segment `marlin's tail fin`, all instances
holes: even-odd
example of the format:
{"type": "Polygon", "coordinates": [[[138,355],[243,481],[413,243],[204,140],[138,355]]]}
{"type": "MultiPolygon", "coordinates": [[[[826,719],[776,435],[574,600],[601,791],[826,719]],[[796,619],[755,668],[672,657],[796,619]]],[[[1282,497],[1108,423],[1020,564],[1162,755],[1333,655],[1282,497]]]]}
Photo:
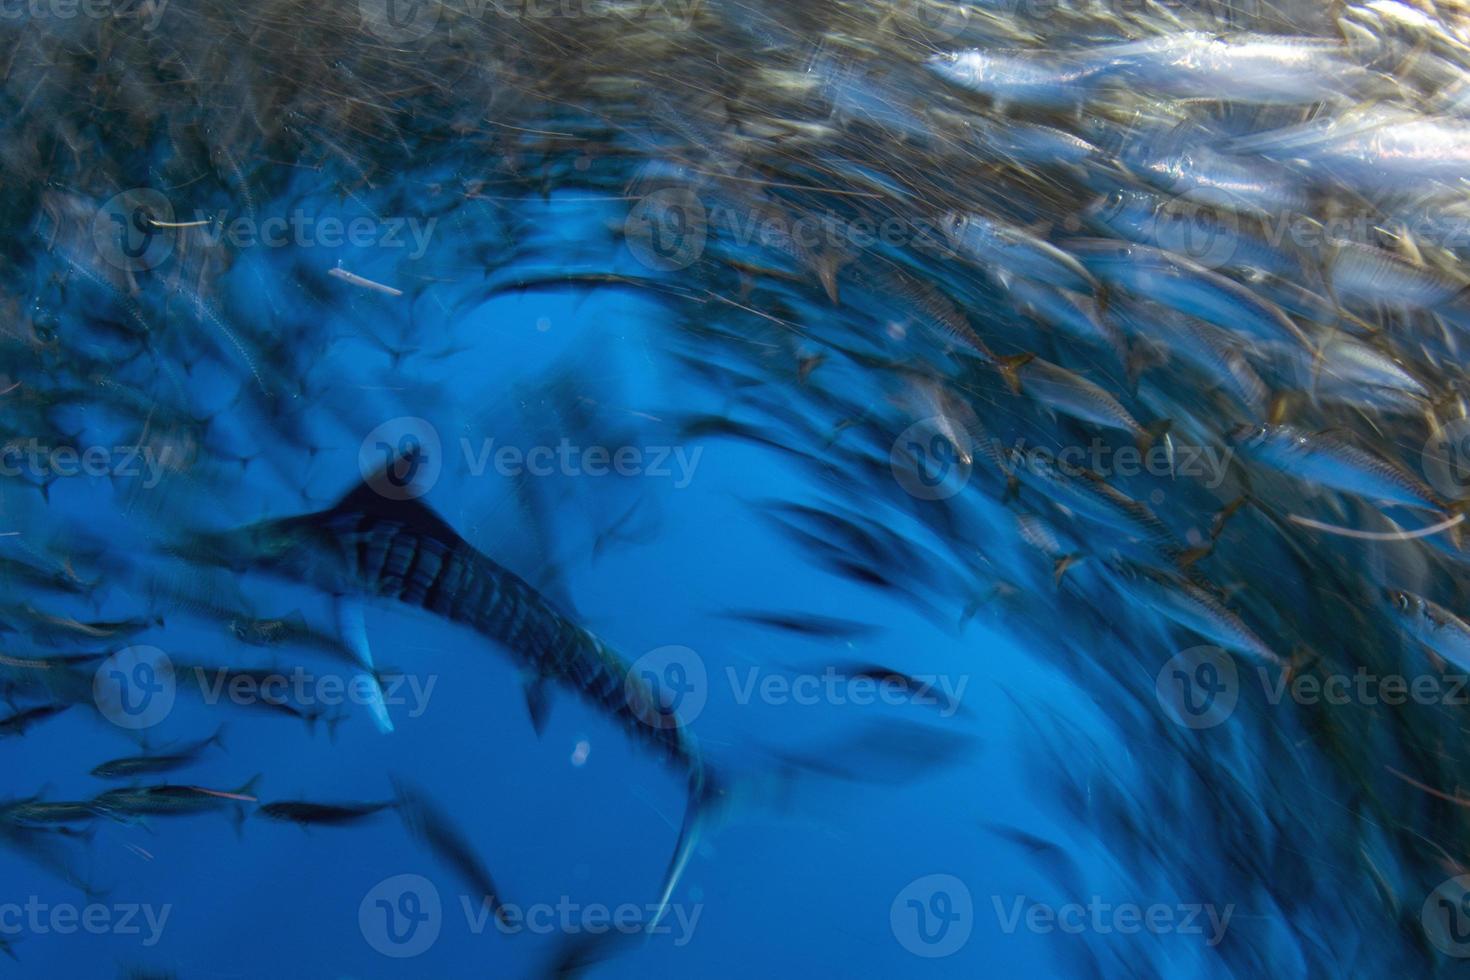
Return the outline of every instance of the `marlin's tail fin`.
{"type": "Polygon", "coordinates": [[[726,800],[724,787],[707,767],[701,765],[690,774],[688,799],[678,839],[665,874],[656,912],[650,930],[661,922],[668,909],[672,895],[702,835],[716,817],[715,808],[726,800]]]}

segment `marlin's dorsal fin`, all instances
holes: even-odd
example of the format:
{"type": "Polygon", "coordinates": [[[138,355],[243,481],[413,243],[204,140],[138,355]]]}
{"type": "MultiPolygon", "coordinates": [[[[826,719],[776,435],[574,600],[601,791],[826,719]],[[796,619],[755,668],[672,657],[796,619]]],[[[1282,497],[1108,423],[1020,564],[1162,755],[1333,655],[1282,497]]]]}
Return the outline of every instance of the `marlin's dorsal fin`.
{"type": "Polygon", "coordinates": [[[448,544],[458,543],[463,539],[455,529],[418,498],[426,491],[413,486],[412,472],[418,464],[404,461],[415,459],[416,453],[394,460],[351,489],[330,508],[316,515],[325,518],[356,515],[371,516],[399,523],[416,532],[448,544]],[[410,476],[406,479],[394,474],[402,473],[405,465],[409,467],[410,476]]]}

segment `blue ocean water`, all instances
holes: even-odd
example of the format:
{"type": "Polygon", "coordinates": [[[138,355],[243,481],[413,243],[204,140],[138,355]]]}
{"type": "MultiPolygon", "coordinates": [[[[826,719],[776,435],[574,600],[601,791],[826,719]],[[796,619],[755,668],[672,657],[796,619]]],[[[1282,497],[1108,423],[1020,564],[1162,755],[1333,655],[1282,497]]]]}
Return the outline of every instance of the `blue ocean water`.
{"type": "MultiPolygon", "coordinates": [[[[242,644],[216,623],[173,613],[129,642],[162,651],[175,665],[265,666],[345,717],[335,734],[217,692],[213,705],[180,683],[174,705],[138,733],[78,710],[5,745],[8,779],[57,799],[85,799],[112,785],[86,774],[101,761],[136,753],[140,733],[155,749],[194,741],[226,725],[222,750],[208,749],[175,780],[230,791],[259,773],[258,800],[391,800],[390,775],[409,778],[451,816],[526,921],[519,929],[486,919],[477,893],[387,812],[357,826],[300,828],[255,816],[253,802],[202,816],[101,823],[77,865],[99,893],[91,899],[24,853],[1,852],[9,896],[26,908],[10,969],[30,975],[83,973],[105,964],[191,976],[533,976],[573,941],[623,916],[627,947],[597,969],[607,976],[663,971],[718,976],[757,970],[865,976],[946,975],[1070,961],[1077,937],[1005,930],[1018,897],[1045,901],[1049,887],[1027,843],[996,835],[1009,826],[1055,840],[1095,894],[1126,902],[1128,879],[1027,795],[1035,710],[1089,725],[1097,705],[1036,653],[1049,641],[976,623],[943,629],[910,607],[810,566],[750,510],[750,500],[810,498],[825,491],[770,449],[723,440],[683,445],[658,467],[663,417],[723,406],[685,382],[659,343],[669,313],[642,297],[576,291],[506,296],[462,307],[429,294],[415,302],[414,325],[453,354],[410,356],[395,366],[376,343],[404,322],[389,299],[343,288],[321,305],[330,337],[311,370],[360,428],[413,417],[439,438],[442,469],[424,499],[479,547],[532,577],[553,566],[582,623],[632,657],[677,646],[665,659],[696,669],[699,738],[716,757],[759,758],[766,749],[802,750],[851,773],[741,808],[699,847],[661,923],[649,924],[685,803],[679,779],[576,697],[555,697],[542,734],[532,731],[515,666],[492,642],[419,611],[372,606],[366,622],[377,663],[405,674],[388,698],[395,731],[379,734],[361,700],[329,685],[353,675],[330,659],[242,644]],[[526,507],[513,478],[481,462],[488,448],[548,446],[545,407],[561,396],[590,402],[607,436],[577,444],[636,447],[651,473],[530,477],[526,507]],[[842,731],[860,724],[896,741],[919,723],[960,749],[952,765],[844,758],[842,731]],[[891,664],[961,697],[960,711],[922,694],[865,705],[863,689],[821,678],[829,662],[891,664]],[[854,640],[792,636],[721,615],[728,609],[792,610],[871,623],[875,632],[854,640]],[[67,927],[54,908],[102,907],[114,928],[67,927]]],[[[193,501],[221,526],[300,512],[359,481],[360,439],[344,424],[313,451],[277,446],[239,409],[235,454],[272,460],[243,467],[232,493],[193,501]]],[[[267,319],[301,301],[291,285],[299,263],[393,281],[404,271],[391,252],[246,248],[222,282],[222,299],[238,317],[267,319]]],[[[76,476],[49,484],[49,514],[121,547],[135,513],[171,507],[166,484],[144,489],[135,482],[76,476]]],[[[585,245],[616,210],[557,198],[525,209],[553,255],[585,245]]],[[[263,617],[299,613],[331,630],[329,603],[309,590],[249,575],[226,583],[263,617]]],[[[1155,950],[1185,973],[1210,974],[1201,937],[1177,936],[1155,950]]],[[[119,587],[91,613],[121,617],[156,600],[119,587]]],[[[282,201],[324,218],[357,214],[325,195],[282,201]]],[[[642,272],[625,248],[611,241],[588,265],[642,272]]],[[[435,269],[463,245],[450,228],[420,260],[435,269]]],[[[190,394],[208,405],[211,379],[201,371],[190,394]]]]}
{"type": "MultiPolygon", "coordinates": [[[[1177,359],[1151,364],[1069,335],[1025,295],[1080,294],[1094,273],[1035,241],[1075,234],[1164,124],[1041,109],[1119,155],[1090,168],[1059,160],[1058,130],[1032,129],[1047,158],[970,169],[944,148],[960,128],[889,101],[919,91],[933,36],[900,59],[891,33],[872,44],[892,76],[836,71],[853,50],[753,19],[705,37],[712,51],[762,55],[772,103],[714,124],[686,89],[643,91],[606,66],[636,56],[585,45],[588,103],[561,101],[549,55],[523,75],[534,23],[448,60],[373,28],[340,59],[315,58],[315,34],[273,38],[187,112],[168,93],[232,71],[228,49],[198,69],[187,26],[139,40],[53,15],[13,35],[5,152],[17,189],[5,219],[4,474],[0,487],[0,675],[11,718],[0,741],[0,969],[17,976],[243,977],[840,976],[1451,976],[1468,944],[1456,930],[1458,714],[1440,705],[1411,715],[1362,697],[1339,713],[1276,686],[1325,662],[1439,677],[1441,669],[1363,599],[1387,580],[1435,583],[1430,559],[1291,537],[1250,480],[1117,468],[1107,502],[1047,497],[1046,471],[1015,472],[1022,451],[1147,450],[1156,438],[1079,418],[1041,362],[1111,388],[1139,418],[1171,417],[1180,452],[1233,428],[1219,384],[1177,359]],[[340,574],[321,513],[361,487],[373,515],[422,529],[425,509],[548,600],[511,606],[522,648],[340,574]],[[959,206],[1012,223],[1005,262],[935,251],[959,206]],[[100,37],[127,49],[92,107],[68,104],[50,72],[56,50],[106,74],[100,37]],[[1203,628],[1145,590],[1166,554],[1167,582],[1233,611],[1203,628]],[[190,753],[167,771],[95,776],[109,759],[190,753]],[[369,812],[273,820],[281,803],[362,806],[369,812]],[[613,652],[597,666],[559,661],[590,649],[559,623],[585,628],[613,652]],[[671,725],[695,748],[672,760],[642,725],[671,725]],[[30,131],[46,106],[67,106],[64,125],[30,131]],[[723,792],[692,804],[695,767],[723,792]],[[701,819],[679,864],[681,831],[694,805],[701,819]],[[246,98],[271,83],[309,99],[246,98]],[[80,805],[52,823],[43,804],[80,805]]],[[[1282,123],[1276,108],[1209,121],[1225,134],[1282,123]]],[[[1273,387],[1292,388],[1280,348],[1249,349],[1273,387]]],[[[225,38],[259,40],[203,4],[193,12],[225,38]]],[[[458,583],[466,604],[502,602],[507,590],[458,583]]],[[[990,125],[1021,127],[1026,112],[984,103],[990,125]]]]}

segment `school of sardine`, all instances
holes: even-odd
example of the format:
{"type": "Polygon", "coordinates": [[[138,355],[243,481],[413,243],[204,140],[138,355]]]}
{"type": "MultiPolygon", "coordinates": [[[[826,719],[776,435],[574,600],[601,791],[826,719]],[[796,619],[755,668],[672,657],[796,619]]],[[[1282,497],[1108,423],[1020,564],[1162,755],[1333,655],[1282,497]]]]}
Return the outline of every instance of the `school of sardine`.
{"type": "MultiPolygon", "coordinates": [[[[98,826],[163,833],[165,820],[228,818],[248,851],[255,817],[346,835],[389,819],[497,908],[496,872],[515,857],[398,773],[364,774],[357,799],[312,798],[279,774],[236,770],[230,750],[255,726],[293,724],[307,740],[359,725],[389,740],[413,720],[391,716],[381,695],[413,651],[383,649],[365,623],[374,608],[451,623],[525,692],[528,741],[564,692],[674,771],[685,800],[655,901],[665,908],[699,871],[698,842],[782,783],[967,765],[966,739],[945,710],[910,708],[881,725],[831,709],[850,736],[824,751],[761,731],[758,747],[705,744],[631,665],[639,652],[583,622],[554,567],[555,502],[523,492],[509,520],[546,539],[536,561],[505,555],[462,513],[390,491],[423,460],[408,444],[361,472],[356,447],[384,418],[432,413],[436,372],[478,343],[468,314],[503,296],[616,294],[660,313],[639,335],[586,337],[587,360],[525,380],[530,395],[483,392],[485,413],[566,434],[640,424],[680,445],[759,459],[803,492],[741,500],[752,524],[781,536],[785,555],[965,636],[981,626],[1019,637],[1157,757],[1109,760],[1063,717],[1032,716],[1033,790],[1121,863],[1198,894],[1205,850],[1243,908],[1266,923],[1214,948],[1215,975],[1451,975],[1456,963],[1423,934],[1419,908],[1438,882],[1470,872],[1470,758],[1466,706],[1353,698],[1271,707],[1263,690],[1355,673],[1451,678],[1470,671],[1470,384],[1461,336],[1470,318],[1470,7],[1436,0],[1258,4],[993,0],[609,3],[532,21],[497,7],[436,6],[422,32],[358,6],[173,0],[94,18],[25,17],[0,21],[1,185],[0,456],[0,750],[44,758],[48,728],[90,713],[97,727],[93,793],[70,799],[41,784],[4,787],[0,846],[86,895],[127,890],[87,874],[98,826]],[[341,712],[272,697],[171,744],[129,740],[98,693],[99,667],[140,643],[168,649],[181,698],[265,679],[299,662],[329,663],[368,695],[341,712]],[[284,214],[315,194],[347,214],[422,216],[438,233],[356,269],[328,248],[253,252],[227,229],[284,214]],[[1176,653],[1215,646],[1247,677],[1229,736],[1170,723],[1155,681],[1176,653]],[[659,371],[659,405],[619,416],[587,363],[620,344],[659,371]],[[79,497],[68,483],[93,446],[134,446],[79,497]],[[343,384],[330,365],[348,347],[369,359],[374,386],[343,384]],[[181,622],[213,638],[206,648],[176,649],[164,638],[181,622]]],[[[911,687],[938,667],[919,650],[880,656],[885,623],[732,601],[709,618],[817,644],[837,672],[911,687]]],[[[595,556],[658,534],[657,510],[636,502],[596,511],[595,556]]],[[[1076,974],[1164,976],[1167,968],[1085,947],[1076,974]]],[[[579,946],[556,969],[571,976],[597,959],[579,946]]]]}

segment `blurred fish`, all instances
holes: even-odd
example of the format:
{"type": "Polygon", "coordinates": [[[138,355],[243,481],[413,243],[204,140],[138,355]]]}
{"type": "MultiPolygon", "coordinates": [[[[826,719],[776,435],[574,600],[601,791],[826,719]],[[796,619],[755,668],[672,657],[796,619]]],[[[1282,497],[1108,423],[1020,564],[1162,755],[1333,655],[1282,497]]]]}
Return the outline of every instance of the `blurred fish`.
{"type": "Polygon", "coordinates": [[[1082,263],[1062,249],[1017,228],[1007,226],[977,214],[950,214],[941,218],[941,225],[953,246],[963,255],[985,266],[1007,274],[1016,275],[1054,286],[1080,292],[1095,292],[1097,282],[1082,263]]]}
{"type": "Polygon", "coordinates": [[[238,830],[246,815],[242,804],[256,802],[256,787],[261,777],[257,774],[236,790],[226,791],[186,785],[156,785],[109,790],[94,798],[90,803],[100,814],[123,823],[136,822],[150,816],[189,816],[230,809],[238,830]]]}
{"type": "Polygon", "coordinates": [[[1470,672],[1470,625],[1458,616],[1436,603],[1410,592],[1392,588],[1384,590],[1388,603],[1409,636],[1428,647],[1459,671],[1470,672]]]}
{"type": "Polygon", "coordinates": [[[879,627],[870,624],[839,618],[800,613],[782,613],[753,610],[735,610],[722,613],[725,617],[800,635],[848,640],[869,636],[880,631],[879,627]]]}
{"type": "Polygon", "coordinates": [[[304,827],[311,825],[324,825],[337,826],[359,822],[380,812],[398,806],[396,802],[353,803],[327,804],[301,801],[281,801],[262,805],[257,812],[261,815],[273,819],[296,823],[304,827]]]}
{"type": "Polygon", "coordinates": [[[1300,479],[1377,502],[1441,511],[1445,506],[1428,486],[1398,465],[1351,444],[1329,433],[1307,433],[1288,425],[1240,426],[1231,433],[1232,440],[1242,454],[1264,465],[1300,479]]]}
{"type": "Polygon", "coordinates": [[[256,567],[307,582],[336,595],[366,593],[422,607],[449,620],[463,623],[502,644],[527,671],[569,687],[621,725],[640,743],[684,769],[689,778],[689,800],[683,829],[667,874],[661,903],[665,905],[697,838],[701,814],[719,789],[687,731],[661,702],[656,692],[620,657],[589,632],[568,620],[526,582],[470,546],[442,519],[417,500],[388,500],[369,479],[345,495],[334,507],[312,514],[254,525],[233,532],[197,535],[176,550],[195,560],[241,568],[256,567]]]}
{"type": "Polygon", "coordinates": [[[1244,331],[1261,340],[1307,343],[1303,332],[1286,314],[1238,283],[1185,258],[1150,247],[1107,240],[1090,239],[1067,242],[1067,247],[1081,258],[1103,281],[1140,298],[1150,300],[1232,331],[1244,331]]]}
{"type": "Polygon", "coordinates": [[[1013,104],[1053,108],[1064,108],[1077,105],[1087,99],[1087,86],[1107,68],[1107,64],[1086,62],[1079,59],[1021,52],[992,51],[979,48],[931,56],[928,67],[941,77],[960,87],[992,97],[998,108],[1013,104]]]}
{"type": "Polygon", "coordinates": [[[132,778],[137,776],[167,772],[182,768],[195,762],[207,747],[214,746],[224,749],[223,735],[226,725],[221,724],[212,736],[168,753],[140,755],[115,759],[98,765],[91,770],[91,774],[103,778],[132,778]]]}
{"type": "Polygon", "coordinates": [[[1111,395],[1096,384],[1079,375],[1036,357],[1017,371],[1022,393],[1036,399],[1059,413],[1109,429],[1119,430],[1131,436],[1142,451],[1147,451],[1168,430],[1170,422],[1164,419],[1144,427],[1111,395]]]}
{"type": "Polygon", "coordinates": [[[432,851],[454,869],[475,892],[475,896],[502,921],[505,917],[502,895],[479,856],[446,815],[430,802],[417,790],[399,778],[394,777],[395,805],[406,827],[412,835],[423,840],[432,851]]]}
{"type": "Polygon", "coordinates": [[[1241,654],[1262,665],[1281,666],[1284,662],[1254,631],[1206,590],[1182,577],[1135,565],[1118,564],[1113,566],[1116,573],[1115,584],[1125,595],[1200,636],[1230,651],[1241,654]]]}
{"type": "Polygon", "coordinates": [[[0,719],[0,737],[11,737],[23,735],[33,726],[46,719],[62,713],[70,708],[71,704],[47,704],[20,710],[0,719]]]}

